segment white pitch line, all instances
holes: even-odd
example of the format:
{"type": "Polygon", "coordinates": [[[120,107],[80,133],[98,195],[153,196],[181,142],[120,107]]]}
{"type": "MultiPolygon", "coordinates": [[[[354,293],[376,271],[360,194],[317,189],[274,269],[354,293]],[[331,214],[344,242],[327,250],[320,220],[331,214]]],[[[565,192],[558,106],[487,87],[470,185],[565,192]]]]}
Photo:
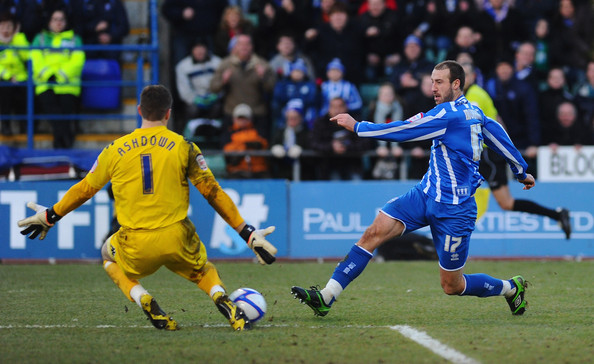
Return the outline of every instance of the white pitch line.
{"type": "Polygon", "coordinates": [[[407,325],[397,325],[395,326],[390,326],[390,329],[400,332],[404,336],[427,348],[436,354],[454,363],[475,364],[479,364],[480,362],[463,354],[431,337],[429,335],[422,331],[417,330],[407,325]]]}

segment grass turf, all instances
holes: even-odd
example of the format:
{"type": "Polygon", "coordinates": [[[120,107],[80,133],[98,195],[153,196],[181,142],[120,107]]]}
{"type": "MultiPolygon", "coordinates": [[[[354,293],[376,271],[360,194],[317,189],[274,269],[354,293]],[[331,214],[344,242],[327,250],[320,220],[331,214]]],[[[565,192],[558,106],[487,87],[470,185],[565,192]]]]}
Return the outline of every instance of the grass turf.
{"type": "Polygon", "coordinates": [[[504,298],[451,297],[443,294],[439,285],[438,268],[436,262],[401,262],[371,263],[360,277],[348,287],[326,318],[315,317],[307,306],[299,304],[289,293],[291,285],[325,284],[336,263],[277,263],[265,267],[250,263],[214,262],[229,290],[244,286],[259,290],[267,298],[268,310],[266,317],[250,332],[234,332],[206,295],[192,284],[163,269],[141,281],[164,310],[172,314],[182,329],[176,332],[165,332],[154,329],[137,306],[129,302],[106,275],[100,265],[0,265],[0,343],[0,362],[119,363],[123,362],[178,363],[193,361],[205,363],[314,363],[442,363],[448,361],[388,327],[396,325],[409,325],[468,357],[484,363],[518,362],[531,363],[589,363],[594,355],[594,283],[594,261],[574,262],[494,262],[472,261],[467,264],[466,273],[483,272],[503,279],[521,273],[531,284],[526,295],[530,305],[524,316],[512,317],[504,298]]]}

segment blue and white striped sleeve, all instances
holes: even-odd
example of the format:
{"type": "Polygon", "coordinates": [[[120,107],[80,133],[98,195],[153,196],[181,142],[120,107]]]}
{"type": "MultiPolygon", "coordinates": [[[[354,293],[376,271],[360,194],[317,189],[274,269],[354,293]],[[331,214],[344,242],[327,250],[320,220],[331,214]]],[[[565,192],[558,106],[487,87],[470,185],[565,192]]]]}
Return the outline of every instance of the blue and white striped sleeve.
{"type": "Polygon", "coordinates": [[[517,179],[522,180],[526,178],[526,173],[527,165],[520,152],[515,146],[503,127],[496,121],[486,116],[483,125],[483,132],[485,144],[494,150],[505,158],[517,179]]]}
{"type": "Polygon", "coordinates": [[[372,138],[389,141],[403,142],[410,141],[417,141],[435,139],[445,134],[447,129],[448,121],[445,109],[441,109],[438,113],[419,114],[412,118],[405,121],[395,121],[385,124],[378,124],[367,122],[360,122],[356,124],[354,129],[358,136],[372,138]]]}

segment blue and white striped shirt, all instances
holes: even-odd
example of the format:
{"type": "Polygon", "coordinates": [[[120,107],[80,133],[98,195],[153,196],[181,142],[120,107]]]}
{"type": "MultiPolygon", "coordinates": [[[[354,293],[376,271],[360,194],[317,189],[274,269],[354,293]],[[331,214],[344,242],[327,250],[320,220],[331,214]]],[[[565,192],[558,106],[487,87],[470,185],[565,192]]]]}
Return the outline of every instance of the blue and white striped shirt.
{"type": "Polygon", "coordinates": [[[428,170],[420,183],[424,192],[435,201],[450,204],[460,204],[472,196],[484,179],[479,172],[479,164],[483,143],[505,157],[517,179],[525,179],[527,164],[501,125],[494,120],[485,116],[481,109],[473,105],[462,95],[452,102],[441,103],[426,113],[420,113],[404,121],[396,121],[386,124],[377,124],[365,121],[357,123],[354,129],[358,136],[398,142],[428,140],[433,140],[428,170]]]}

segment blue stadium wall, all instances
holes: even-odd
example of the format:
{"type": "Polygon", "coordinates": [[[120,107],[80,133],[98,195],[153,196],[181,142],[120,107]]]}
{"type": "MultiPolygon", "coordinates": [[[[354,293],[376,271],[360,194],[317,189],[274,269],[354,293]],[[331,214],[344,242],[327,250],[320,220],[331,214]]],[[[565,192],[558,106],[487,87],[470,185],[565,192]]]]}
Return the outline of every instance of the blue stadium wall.
{"type": "MultiPolygon", "coordinates": [[[[304,182],[296,183],[277,180],[260,180],[242,181],[220,180],[221,184],[237,205],[248,222],[258,227],[274,225],[278,228],[270,240],[279,248],[278,257],[302,259],[342,257],[372,221],[384,203],[391,198],[405,192],[412,186],[412,182],[379,181],[345,182],[304,182]]],[[[592,183],[557,183],[541,182],[531,191],[523,191],[519,183],[512,183],[511,190],[514,197],[534,200],[546,206],[565,206],[571,210],[573,232],[571,240],[567,241],[556,222],[545,217],[501,210],[490,195],[487,211],[477,223],[471,242],[470,258],[594,258],[594,209],[592,183]]],[[[0,182],[0,259],[98,259],[100,246],[108,233],[113,207],[106,191],[102,190],[95,197],[60,221],[49,233],[44,241],[25,239],[17,225],[17,221],[32,213],[24,206],[27,200],[49,206],[56,202],[72,184],[72,180],[44,182],[0,182]]],[[[252,253],[240,238],[214,211],[196,190],[191,189],[189,216],[194,222],[211,258],[253,258],[252,253]]],[[[419,233],[429,234],[428,228],[419,233]]]]}

